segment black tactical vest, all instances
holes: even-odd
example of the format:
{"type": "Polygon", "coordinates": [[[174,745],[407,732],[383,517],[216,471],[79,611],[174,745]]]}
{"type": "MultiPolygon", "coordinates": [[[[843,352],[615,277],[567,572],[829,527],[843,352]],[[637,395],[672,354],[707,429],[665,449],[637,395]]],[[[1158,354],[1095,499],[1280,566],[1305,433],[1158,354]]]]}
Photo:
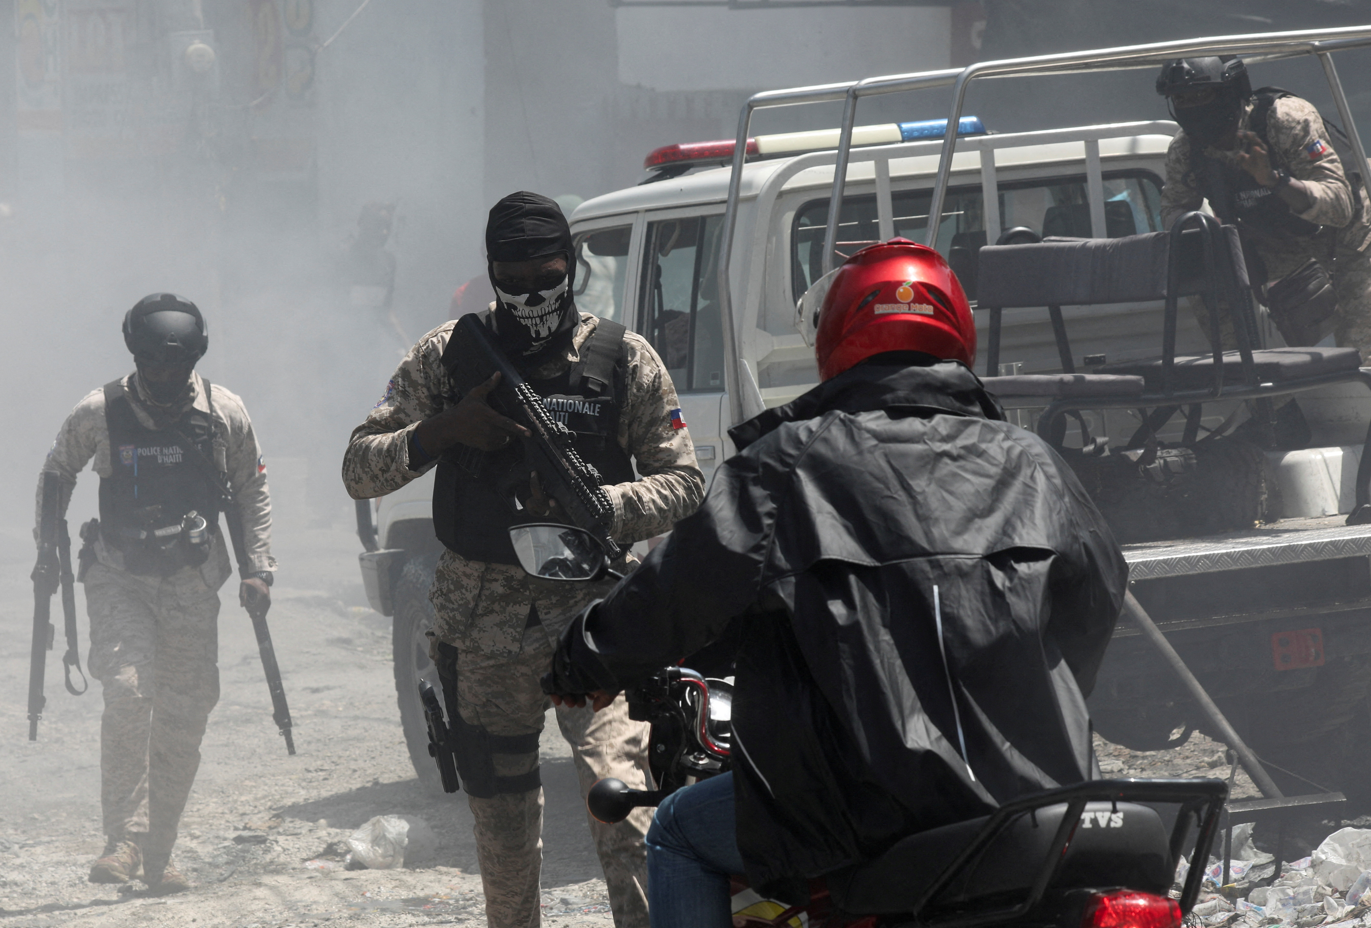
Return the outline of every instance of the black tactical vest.
{"type": "MultiPolygon", "coordinates": [[[[1243,230],[1265,238],[1314,237],[1323,227],[1298,217],[1275,191],[1262,185],[1247,171],[1204,155],[1202,150],[1191,140],[1191,164],[1196,184],[1223,223],[1236,225],[1243,230]]],[[[1255,93],[1256,100],[1248,125],[1267,148],[1273,167],[1289,169],[1270,144],[1267,131],[1267,122],[1274,100],[1289,94],[1274,87],[1255,93]]]]}
{"type": "MultiPolygon", "coordinates": [[[[515,507],[514,495],[527,495],[530,471],[523,461],[522,444],[514,441],[508,448],[486,453],[458,443],[441,455],[436,469],[433,499],[433,517],[437,538],[447,547],[467,560],[508,564],[519,564],[507,531],[520,523],[544,521],[515,507]]],[[[630,457],[617,441],[619,421],[627,395],[623,325],[602,319],[579,351],[579,360],[560,376],[543,380],[525,380],[556,420],[574,432],[576,452],[600,473],[602,486],[631,482],[635,477],[630,457]]],[[[454,380],[453,340],[449,342],[441,361],[454,380]]]]}
{"type": "MultiPolygon", "coordinates": [[[[207,558],[210,544],[188,544],[182,533],[168,531],[193,511],[204,517],[209,534],[216,532],[221,494],[206,471],[206,463],[213,460],[213,414],[190,407],[173,425],[158,431],[145,427],[136,416],[120,380],[104,386],[106,424],[109,437],[112,476],[101,479],[99,501],[102,539],[123,552],[126,570],[134,574],[167,576],[186,566],[197,566],[207,558]]],[[[212,387],[205,381],[207,395],[212,387]]]]}

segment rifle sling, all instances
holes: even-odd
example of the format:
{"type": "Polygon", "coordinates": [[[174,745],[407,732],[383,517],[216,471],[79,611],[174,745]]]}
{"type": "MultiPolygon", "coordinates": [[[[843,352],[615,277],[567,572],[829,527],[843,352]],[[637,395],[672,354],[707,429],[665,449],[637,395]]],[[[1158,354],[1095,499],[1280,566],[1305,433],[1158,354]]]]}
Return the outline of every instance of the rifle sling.
{"type": "Polygon", "coordinates": [[[64,617],[64,632],[68,648],[62,658],[65,688],[71,695],[80,696],[87,692],[89,684],[80,664],[77,621],[74,590],[74,578],[71,567],[70,538],[66,522],[63,518],[58,524],[60,579],[64,617]],[[72,669],[82,678],[82,689],[76,689],[72,683],[72,669]]]}

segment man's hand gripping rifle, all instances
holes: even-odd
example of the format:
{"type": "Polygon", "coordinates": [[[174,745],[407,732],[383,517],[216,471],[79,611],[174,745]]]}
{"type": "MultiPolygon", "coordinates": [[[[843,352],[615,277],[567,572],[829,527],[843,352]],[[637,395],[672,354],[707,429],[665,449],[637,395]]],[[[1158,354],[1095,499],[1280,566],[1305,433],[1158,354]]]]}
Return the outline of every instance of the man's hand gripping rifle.
{"type": "Polygon", "coordinates": [[[608,532],[613,516],[613,506],[596,469],[581,458],[573,445],[574,433],[554,420],[541,400],[503,355],[477,314],[468,314],[459,320],[453,334],[460,363],[461,381],[459,385],[465,392],[497,372],[502,374],[490,397],[492,407],[530,429],[531,435],[522,439],[525,467],[517,476],[521,481],[529,469],[536,473],[541,490],[557,502],[566,521],[591,533],[603,545],[611,563],[619,558],[623,550],[608,532]]]}

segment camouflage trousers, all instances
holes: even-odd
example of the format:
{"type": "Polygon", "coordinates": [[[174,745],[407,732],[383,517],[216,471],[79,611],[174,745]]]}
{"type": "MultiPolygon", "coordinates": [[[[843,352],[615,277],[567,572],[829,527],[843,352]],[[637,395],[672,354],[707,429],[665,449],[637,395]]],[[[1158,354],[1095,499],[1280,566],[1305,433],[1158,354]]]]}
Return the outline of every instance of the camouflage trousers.
{"type": "Polygon", "coordinates": [[[209,714],[218,700],[217,637],[218,595],[197,570],[185,569],[168,578],[137,577],[99,563],[91,567],[84,583],[91,628],[90,671],[102,683],[104,702],[101,737],[102,807],[105,833],[112,839],[133,839],[143,846],[145,872],[158,873],[169,857],[200,760],[199,749],[209,714]]]}
{"type": "MultiPolygon", "coordinates": [[[[436,570],[431,596],[437,615],[436,639],[457,649],[457,700],[462,719],[500,737],[541,733],[550,701],[540,688],[540,678],[548,671],[559,636],[580,609],[612,586],[536,580],[514,566],[470,562],[446,551],[436,570]]],[[[541,788],[481,798],[469,796],[489,924],[493,928],[537,928],[541,918],[539,890],[543,794],[541,788]]],[[[583,798],[597,779],[614,776],[634,788],[646,788],[648,725],[629,720],[623,697],[604,710],[558,708],[557,719],[561,733],[570,744],[583,798]]],[[[609,826],[586,816],[605,876],[616,928],[648,928],[644,836],[651,821],[651,810],[639,809],[624,822],[609,826]]],[[[538,766],[537,752],[493,755],[496,776],[508,777],[529,773],[538,766]]]]}

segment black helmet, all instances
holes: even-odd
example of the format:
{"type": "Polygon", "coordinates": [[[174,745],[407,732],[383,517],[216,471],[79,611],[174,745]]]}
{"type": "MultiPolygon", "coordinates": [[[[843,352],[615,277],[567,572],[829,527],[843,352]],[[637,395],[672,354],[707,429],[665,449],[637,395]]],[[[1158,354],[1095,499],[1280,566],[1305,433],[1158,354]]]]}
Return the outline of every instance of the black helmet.
{"type": "Polygon", "coordinates": [[[1156,81],[1156,91],[1167,98],[1170,114],[1190,139],[1202,146],[1218,144],[1238,127],[1245,103],[1251,95],[1250,81],[1244,63],[1235,56],[1177,59],[1165,63],[1156,81]]]}
{"type": "Polygon", "coordinates": [[[1238,100],[1244,100],[1251,95],[1250,79],[1243,61],[1235,56],[1176,59],[1166,62],[1156,80],[1156,92],[1160,95],[1169,97],[1178,94],[1189,93],[1207,89],[1230,90],[1238,100]]]}
{"type": "Polygon", "coordinates": [[[199,309],[189,300],[171,293],[156,293],[143,298],[126,314],[123,324],[123,334],[126,345],[136,358],[163,364],[188,364],[192,366],[206,353],[208,343],[207,328],[199,309]]]}

